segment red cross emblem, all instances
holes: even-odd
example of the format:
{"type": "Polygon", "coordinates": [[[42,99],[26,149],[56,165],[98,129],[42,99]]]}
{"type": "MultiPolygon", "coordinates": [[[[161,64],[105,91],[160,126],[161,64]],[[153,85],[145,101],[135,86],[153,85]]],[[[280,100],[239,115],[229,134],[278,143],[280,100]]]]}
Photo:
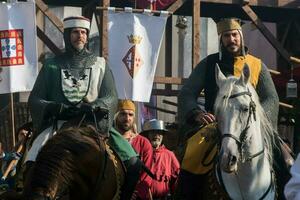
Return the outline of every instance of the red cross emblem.
{"type": "Polygon", "coordinates": [[[14,29],[10,30],[4,30],[0,31],[0,67],[3,66],[7,66],[24,65],[24,46],[23,33],[23,29],[14,29]]]}
{"type": "Polygon", "coordinates": [[[136,45],[135,45],[130,48],[125,56],[122,60],[126,67],[131,77],[134,78],[135,75],[137,74],[141,67],[144,63],[138,51],[137,50],[136,45]]]}

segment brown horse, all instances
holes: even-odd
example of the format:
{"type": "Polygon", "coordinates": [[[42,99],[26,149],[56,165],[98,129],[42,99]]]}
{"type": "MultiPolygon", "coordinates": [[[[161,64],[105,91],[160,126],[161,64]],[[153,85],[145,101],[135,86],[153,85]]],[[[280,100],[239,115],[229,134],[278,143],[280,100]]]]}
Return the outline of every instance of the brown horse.
{"type": "MultiPolygon", "coordinates": [[[[75,128],[63,129],[46,143],[37,156],[36,162],[30,171],[28,178],[24,185],[24,190],[19,198],[26,200],[38,200],[43,199],[52,200],[56,199],[89,200],[111,200],[120,198],[120,191],[124,178],[124,174],[121,162],[118,158],[114,156],[112,151],[107,145],[104,139],[100,137],[95,130],[89,127],[83,128],[75,128]]],[[[1,199],[17,199],[16,197],[12,198],[4,197],[1,199]]]]}

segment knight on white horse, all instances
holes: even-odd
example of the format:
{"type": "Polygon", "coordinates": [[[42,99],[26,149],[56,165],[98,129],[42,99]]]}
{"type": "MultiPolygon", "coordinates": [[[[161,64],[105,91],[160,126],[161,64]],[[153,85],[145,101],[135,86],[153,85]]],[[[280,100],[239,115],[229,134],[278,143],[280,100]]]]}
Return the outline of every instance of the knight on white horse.
{"type": "MultiPolygon", "coordinates": [[[[209,124],[216,122],[216,114],[214,108],[216,101],[217,93],[221,90],[221,92],[227,92],[225,88],[219,89],[215,75],[216,69],[215,67],[217,63],[220,70],[226,77],[231,76],[240,77],[246,64],[250,71],[248,79],[249,83],[257,93],[260,105],[265,113],[265,118],[269,120],[271,128],[276,132],[277,126],[277,119],[279,107],[279,99],[275,87],[268,69],[260,59],[253,56],[248,53],[248,49],[245,47],[243,37],[241,25],[239,20],[230,18],[232,19],[221,19],[217,24],[217,29],[219,36],[219,53],[210,55],[201,61],[185,83],[178,98],[178,119],[180,127],[179,133],[182,141],[186,141],[191,135],[191,131],[197,127],[209,124]],[[205,93],[205,110],[198,105],[197,100],[203,89],[205,93]]],[[[205,187],[205,181],[201,181],[207,179],[207,170],[197,173],[191,170],[181,170],[180,183],[184,187],[180,189],[184,195],[180,199],[195,199],[202,196],[200,188],[205,187]],[[199,175],[201,180],[199,181],[199,177],[194,177],[195,173],[199,175]],[[188,182],[193,184],[183,184],[188,182]]],[[[247,155],[251,155],[246,148],[242,151],[239,151],[239,155],[242,160],[247,159],[247,155]]],[[[230,159],[233,164],[226,169],[222,169],[230,171],[238,167],[234,164],[234,160],[239,158],[232,157],[230,159]]],[[[276,162],[281,161],[281,152],[276,150],[278,148],[272,148],[276,151],[276,162]]],[[[236,123],[236,128],[241,127],[245,124],[236,123]]],[[[231,140],[230,137],[224,137],[223,142],[231,140]]],[[[208,149],[202,149],[200,153],[208,151],[208,149]]],[[[249,98],[249,95],[243,95],[243,98],[249,98]]],[[[289,174],[285,170],[284,175],[289,174]]],[[[264,154],[268,152],[265,148],[264,154]]],[[[254,118],[253,113],[250,118],[254,118]]],[[[250,97],[252,98],[254,102],[254,97],[250,97]]],[[[232,143],[237,140],[229,142],[232,143]]],[[[210,166],[212,170],[213,165],[210,166]]],[[[280,175],[279,178],[284,177],[280,175]]],[[[224,126],[222,124],[218,126],[224,126]]],[[[245,145],[244,141],[242,144],[245,145]]]]}

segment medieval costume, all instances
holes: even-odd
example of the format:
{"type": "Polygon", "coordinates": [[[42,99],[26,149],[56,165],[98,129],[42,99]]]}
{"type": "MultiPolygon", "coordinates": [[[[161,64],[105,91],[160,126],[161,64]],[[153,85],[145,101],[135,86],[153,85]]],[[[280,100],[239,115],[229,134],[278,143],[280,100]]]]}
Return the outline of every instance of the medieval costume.
{"type": "Polygon", "coordinates": [[[174,192],[178,177],[180,169],[180,165],[174,153],[166,148],[162,143],[163,141],[163,135],[169,133],[169,131],[165,127],[163,120],[151,119],[153,120],[146,121],[143,125],[143,134],[145,135],[147,134],[149,138],[153,148],[153,153],[152,166],[151,170],[155,177],[152,181],[151,188],[151,194],[154,199],[158,200],[169,199],[174,192]]]}
{"type": "Polygon", "coordinates": [[[152,181],[151,191],[154,199],[165,199],[170,193],[174,193],[179,173],[180,165],[174,153],[166,148],[164,145],[163,145],[153,151],[153,159],[152,170],[151,170],[156,177],[156,179],[152,181]]]}
{"type": "MultiPolygon", "coordinates": [[[[129,141],[132,146],[139,155],[141,160],[148,169],[151,169],[152,163],[152,159],[153,155],[152,148],[151,144],[148,139],[143,136],[139,135],[136,135],[129,141]]],[[[138,199],[142,199],[145,200],[150,199],[149,194],[149,190],[151,186],[152,180],[153,179],[146,174],[148,173],[142,172],[140,176],[140,178],[135,188],[138,199]]]]}
{"type": "Polygon", "coordinates": [[[232,56],[223,46],[221,42],[221,35],[220,38],[220,52],[215,54],[210,55],[201,61],[194,70],[181,90],[178,101],[179,101],[178,112],[179,121],[184,129],[182,133],[196,125],[194,119],[194,118],[199,112],[203,112],[197,104],[197,99],[201,91],[204,89],[205,93],[205,108],[207,112],[214,113],[213,108],[217,92],[217,87],[215,77],[215,67],[217,63],[225,76],[233,75],[240,77],[244,65],[248,65],[251,72],[250,82],[255,87],[260,100],[261,104],[265,111],[267,116],[272,123],[274,130],[277,126],[277,120],[279,105],[279,99],[274,84],[266,66],[261,60],[251,55],[247,52],[247,48],[243,44],[243,39],[240,25],[233,19],[226,19],[218,23],[218,32],[220,36],[224,31],[233,30],[238,30],[241,35],[242,52],[240,56],[232,56]]]}
{"type": "MultiPolygon", "coordinates": [[[[279,106],[279,99],[274,84],[266,66],[261,60],[249,54],[244,44],[242,31],[240,23],[237,19],[222,19],[217,24],[217,29],[219,36],[219,52],[215,54],[210,55],[201,61],[193,71],[181,90],[178,99],[178,115],[180,126],[180,133],[181,141],[185,141],[191,136],[189,132],[187,137],[187,132],[200,125],[196,120],[196,117],[200,114],[204,112],[214,113],[213,108],[218,90],[215,77],[215,67],[217,63],[225,76],[233,75],[239,77],[241,74],[244,66],[248,65],[251,71],[250,82],[255,89],[259,97],[260,102],[264,110],[274,129],[274,134],[276,134],[277,126],[277,121],[279,106]],[[239,55],[234,55],[227,50],[222,43],[222,34],[232,30],[237,30],[240,37],[240,51],[239,55]],[[197,103],[197,99],[204,88],[205,94],[205,111],[201,109],[197,103]]],[[[206,173],[200,174],[198,178],[194,177],[190,172],[182,171],[182,182],[187,182],[200,181],[206,178],[206,173]],[[201,180],[198,179],[200,176],[201,180]]],[[[188,199],[193,198],[197,195],[202,195],[197,190],[186,187],[187,191],[180,191],[187,196],[180,198],[188,199]]],[[[281,154],[278,150],[278,148],[274,148],[274,153],[278,159],[276,161],[282,165],[281,154]]],[[[207,151],[203,148],[203,152],[207,151]]],[[[203,187],[199,185],[195,187],[203,187]]],[[[276,175],[280,177],[281,179],[281,175],[276,175]]]]}
{"type": "Polygon", "coordinates": [[[117,113],[115,117],[115,127],[120,133],[127,141],[127,143],[131,145],[135,151],[139,156],[139,162],[141,162],[142,167],[144,170],[137,170],[131,174],[127,174],[127,179],[126,184],[130,186],[134,191],[135,196],[137,199],[141,199],[145,200],[150,199],[149,195],[149,191],[152,179],[145,171],[145,167],[150,170],[151,169],[152,155],[152,148],[150,142],[144,137],[136,133],[136,128],[134,123],[135,107],[134,103],[130,100],[126,99],[127,100],[119,100],[118,106],[117,113]],[[125,112],[125,118],[123,118],[123,112],[125,112]],[[126,124],[126,129],[122,126],[126,124]],[[121,116],[122,120],[118,120],[121,116]]]}
{"type": "Polygon", "coordinates": [[[29,152],[26,160],[34,161],[37,154],[42,145],[62,126],[64,122],[78,118],[80,122],[84,114],[84,121],[93,125],[104,135],[109,136],[109,133],[113,134],[113,143],[120,143],[121,149],[125,152],[124,157],[120,156],[122,160],[127,160],[132,157],[137,155],[134,151],[122,138],[117,136],[117,132],[113,130],[110,131],[112,125],[113,117],[117,107],[117,94],[112,73],[103,57],[97,57],[87,50],[86,46],[81,50],[75,49],[72,45],[70,39],[71,30],[76,27],[83,28],[89,31],[90,24],[89,19],[82,17],[69,17],[64,20],[64,37],[66,50],[63,54],[49,59],[45,61],[36,81],[28,101],[35,131],[39,134],[35,140],[29,152]]]}

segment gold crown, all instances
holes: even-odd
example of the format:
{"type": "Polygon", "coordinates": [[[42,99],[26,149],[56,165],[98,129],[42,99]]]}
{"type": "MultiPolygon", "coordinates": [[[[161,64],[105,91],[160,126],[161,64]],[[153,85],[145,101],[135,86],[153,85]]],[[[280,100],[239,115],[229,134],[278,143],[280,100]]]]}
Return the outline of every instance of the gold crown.
{"type": "Polygon", "coordinates": [[[127,36],[129,41],[129,43],[135,44],[139,44],[141,42],[142,38],[141,36],[131,34],[130,36],[127,36]]]}

